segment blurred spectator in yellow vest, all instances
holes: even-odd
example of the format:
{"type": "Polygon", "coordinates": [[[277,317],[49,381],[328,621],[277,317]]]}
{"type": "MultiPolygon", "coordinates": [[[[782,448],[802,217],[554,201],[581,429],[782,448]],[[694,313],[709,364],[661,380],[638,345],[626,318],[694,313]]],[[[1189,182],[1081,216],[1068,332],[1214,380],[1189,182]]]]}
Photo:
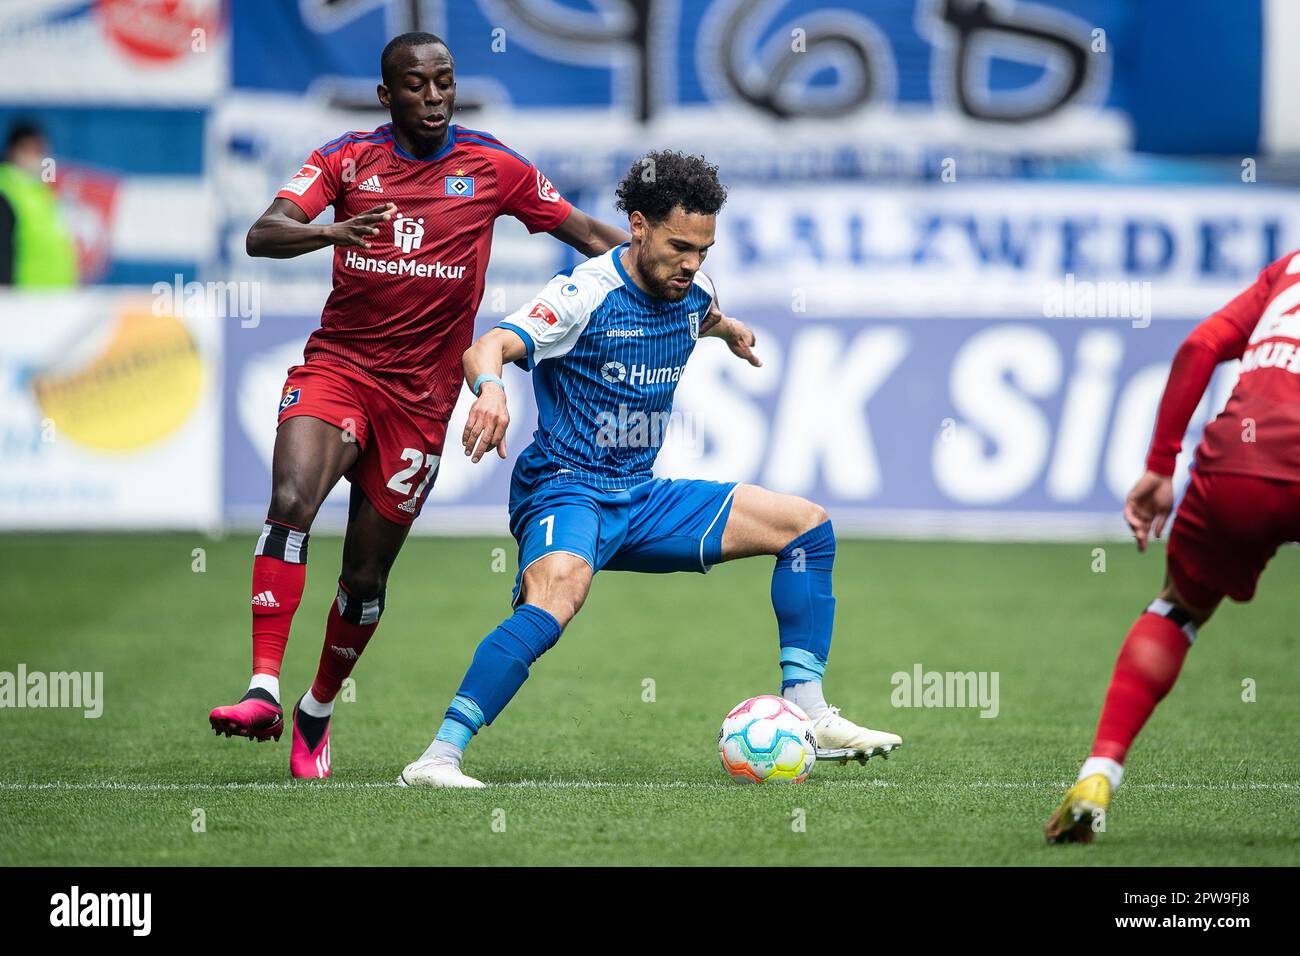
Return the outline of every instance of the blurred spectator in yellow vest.
{"type": "Polygon", "coordinates": [[[77,265],[75,244],[61,217],[52,184],[54,169],[47,140],[38,126],[21,121],[10,130],[3,159],[0,163],[0,285],[24,288],[61,288],[74,286],[77,281],[77,265]]]}

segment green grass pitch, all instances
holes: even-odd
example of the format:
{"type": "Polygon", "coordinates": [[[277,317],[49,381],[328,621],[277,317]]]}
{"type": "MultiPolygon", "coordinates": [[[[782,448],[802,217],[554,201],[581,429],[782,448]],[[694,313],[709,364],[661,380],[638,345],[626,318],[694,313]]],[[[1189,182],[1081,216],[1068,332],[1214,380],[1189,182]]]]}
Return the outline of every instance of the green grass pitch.
{"type": "MultiPolygon", "coordinates": [[[[770,560],[754,559],[716,568],[709,576],[601,574],[585,609],[500,719],[473,741],[466,768],[493,786],[481,792],[410,791],[392,785],[401,767],[425,747],[479,639],[506,614],[515,553],[507,540],[421,538],[410,541],[391,577],[385,620],[356,672],[355,700],[336,705],[330,781],[289,782],[289,737],[264,745],[212,736],[205,717],[212,706],[238,699],[247,679],[251,534],[216,540],[179,535],[8,536],[0,541],[0,671],[103,671],[104,714],[95,720],[70,710],[0,709],[0,864],[627,864],[1116,865],[1300,863],[1300,680],[1294,582],[1300,567],[1295,548],[1277,555],[1252,606],[1226,606],[1202,633],[1177,686],[1138,740],[1105,833],[1091,846],[1047,847],[1041,826],[1085,754],[1118,644],[1162,578],[1161,551],[1139,558],[1129,544],[1106,543],[1106,572],[1094,574],[1094,545],[842,542],[837,567],[837,630],[826,683],[828,697],[855,720],[902,734],[905,746],[889,761],[819,767],[799,786],[744,787],[724,777],[716,756],[716,730],[731,705],[778,685],[777,644],[768,596],[770,560]],[[890,677],[919,663],[927,670],[998,672],[1001,711],[989,720],[972,709],[892,707],[890,677]],[[492,571],[498,546],[512,562],[506,574],[492,571]],[[195,547],[205,548],[206,571],[191,570],[195,547]],[[1242,701],[1245,680],[1255,681],[1255,701],[1242,701]]],[[[282,683],[291,702],[313,675],[342,546],[338,537],[313,541],[307,594],[295,622],[282,683]]]]}

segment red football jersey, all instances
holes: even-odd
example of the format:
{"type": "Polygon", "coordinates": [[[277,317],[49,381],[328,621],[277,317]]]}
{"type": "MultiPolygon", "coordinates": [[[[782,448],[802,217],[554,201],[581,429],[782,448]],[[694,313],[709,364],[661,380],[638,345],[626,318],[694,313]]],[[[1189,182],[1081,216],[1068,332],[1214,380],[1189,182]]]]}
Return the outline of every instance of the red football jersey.
{"type": "Polygon", "coordinates": [[[1255,283],[1195,329],[1176,356],[1160,409],[1148,464],[1149,469],[1170,475],[1186,426],[1218,362],[1241,358],[1240,377],[1223,411],[1206,428],[1195,458],[1195,467],[1207,473],[1230,473],[1300,482],[1300,252],[1290,253],[1263,269],[1255,283]]]}
{"type": "Polygon", "coordinates": [[[505,213],[520,219],[531,232],[554,230],[573,209],[534,165],[489,134],[451,124],[447,144],[433,156],[418,160],[395,143],[391,123],[370,132],[349,132],[319,148],[276,196],[294,202],[311,220],[332,205],[338,222],[390,201],[397,214],[370,239],[371,247],[334,247],[333,288],[324,308],[320,328],[310,336],[304,351],[305,361],[341,364],[362,371],[418,412],[443,420],[452,413],[462,380],[461,355],[472,342],[474,318],[483,293],[494,220],[505,213]]]}

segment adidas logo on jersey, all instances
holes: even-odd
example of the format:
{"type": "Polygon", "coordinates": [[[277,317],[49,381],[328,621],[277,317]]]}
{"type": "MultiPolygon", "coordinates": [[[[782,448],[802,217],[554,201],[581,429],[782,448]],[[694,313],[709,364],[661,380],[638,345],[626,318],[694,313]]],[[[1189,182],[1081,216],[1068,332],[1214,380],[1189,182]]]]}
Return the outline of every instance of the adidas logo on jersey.
{"type": "Polygon", "coordinates": [[[252,601],[253,607],[275,608],[279,608],[280,604],[275,598],[273,594],[269,589],[253,596],[252,601]]]}
{"type": "Polygon", "coordinates": [[[343,659],[352,660],[358,659],[358,653],[354,648],[331,645],[332,652],[343,659]]]}
{"type": "Polygon", "coordinates": [[[378,193],[383,192],[378,175],[373,175],[359,184],[357,189],[378,193]]]}
{"type": "Polygon", "coordinates": [[[397,507],[401,510],[413,514],[417,511],[419,498],[417,496],[401,503],[397,507]]]}

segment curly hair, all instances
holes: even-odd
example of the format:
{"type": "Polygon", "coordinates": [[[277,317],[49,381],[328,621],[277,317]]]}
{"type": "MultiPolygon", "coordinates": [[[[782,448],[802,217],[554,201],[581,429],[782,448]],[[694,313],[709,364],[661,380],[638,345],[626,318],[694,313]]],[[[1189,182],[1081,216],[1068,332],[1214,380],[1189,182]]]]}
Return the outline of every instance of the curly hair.
{"type": "Polygon", "coordinates": [[[715,215],[725,203],[727,192],[725,186],[717,179],[718,167],[708,162],[701,156],[690,156],[671,150],[650,152],[634,163],[616,190],[616,208],[629,215],[636,210],[652,222],[662,222],[679,205],[684,212],[715,215]]]}

